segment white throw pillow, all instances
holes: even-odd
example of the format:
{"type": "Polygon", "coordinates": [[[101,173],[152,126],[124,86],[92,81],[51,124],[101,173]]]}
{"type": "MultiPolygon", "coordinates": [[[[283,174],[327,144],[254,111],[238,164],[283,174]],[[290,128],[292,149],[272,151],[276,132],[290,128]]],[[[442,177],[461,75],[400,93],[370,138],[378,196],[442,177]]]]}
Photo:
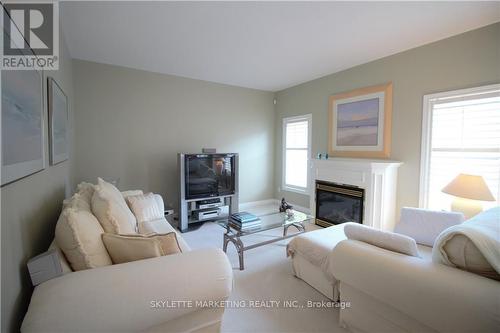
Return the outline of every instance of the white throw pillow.
{"type": "Polygon", "coordinates": [[[106,182],[99,178],[92,199],[92,211],[99,221],[106,232],[117,234],[131,234],[136,233],[137,226],[137,222],[134,216],[128,207],[124,199],[119,190],[111,184],[106,182]]]}
{"type": "Polygon", "coordinates": [[[126,201],[130,209],[136,218],[138,223],[148,222],[159,219],[164,217],[164,212],[161,210],[153,193],[149,193],[147,194],[128,196],[126,197],[126,201]]]}
{"type": "Polygon", "coordinates": [[[70,200],[61,214],[57,223],[55,233],[55,237],[57,245],[61,249],[72,268],[75,271],[105,266],[112,264],[111,260],[101,238],[104,231],[101,225],[89,209],[85,209],[80,206],[82,200],[78,195],[74,195],[74,200],[70,200]]]}
{"type": "Polygon", "coordinates": [[[460,224],[464,221],[464,217],[462,213],[438,211],[433,211],[424,209],[404,207],[401,211],[401,216],[400,221],[395,227],[394,232],[408,236],[414,239],[417,243],[433,247],[437,236],[444,230],[454,225],[460,224]]]}
{"type": "Polygon", "coordinates": [[[381,248],[415,257],[420,257],[415,240],[407,236],[385,231],[375,229],[361,224],[348,222],[344,227],[344,232],[347,238],[364,242],[381,248]]]}
{"type": "Polygon", "coordinates": [[[81,182],[77,187],[77,192],[81,197],[83,200],[87,202],[90,207],[91,204],[91,200],[95,190],[95,185],[90,183],[85,182],[81,182]]]}

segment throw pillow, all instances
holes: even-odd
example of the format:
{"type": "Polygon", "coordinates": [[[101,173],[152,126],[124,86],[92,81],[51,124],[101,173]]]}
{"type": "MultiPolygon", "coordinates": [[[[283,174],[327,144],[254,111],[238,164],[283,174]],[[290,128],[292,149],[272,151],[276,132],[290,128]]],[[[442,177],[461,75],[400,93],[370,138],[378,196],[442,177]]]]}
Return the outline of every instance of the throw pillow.
{"type": "Polygon", "coordinates": [[[160,235],[156,234],[146,235],[118,235],[106,233],[102,235],[103,241],[112,259],[113,263],[117,264],[167,255],[181,252],[177,240],[175,233],[172,233],[160,235]]]}
{"type": "Polygon", "coordinates": [[[434,211],[423,209],[404,207],[401,211],[401,216],[400,221],[395,227],[394,232],[408,236],[414,239],[417,243],[432,247],[438,235],[444,230],[454,225],[460,224],[464,221],[464,217],[462,213],[438,211],[434,211]]]}
{"type": "Polygon", "coordinates": [[[125,197],[129,207],[139,223],[152,221],[160,218],[164,217],[164,212],[160,210],[154,195],[152,192],[147,194],[129,196],[125,197]]]}
{"type": "Polygon", "coordinates": [[[81,182],[77,187],[77,192],[85,202],[87,202],[90,207],[91,204],[91,200],[95,190],[95,185],[90,183],[85,182],[81,182]]]}
{"type": "Polygon", "coordinates": [[[171,233],[163,234],[157,234],[151,235],[148,237],[158,239],[160,242],[164,255],[169,255],[173,254],[180,253],[182,252],[177,238],[177,234],[174,232],[169,232],[171,233]]]}
{"type": "Polygon", "coordinates": [[[76,201],[74,201],[75,206],[72,206],[70,202],[62,212],[56,225],[55,237],[57,245],[61,249],[72,268],[75,271],[111,265],[112,263],[107,251],[102,241],[101,236],[104,231],[100,224],[92,213],[88,210],[82,209],[77,206],[76,201]]]}
{"type": "Polygon", "coordinates": [[[447,255],[449,261],[457,267],[464,270],[500,281],[500,276],[486,259],[479,249],[477,247],[469,238],[462,234],[455,234],[444,244],[443,249],[447,255]]]}
{"type": "Polygon", "coordinates": [[[137,222],[134,216],[128,207],[120,192],[111,184],[106,182],[99,178],[92,199],[92,211],[101,224],[105,232],[119,234],[131,234],[136,233],[137,222]]]}
{"type": "Polygon", "coordinates": [[[128,191],[123,191],[121,192],[122,196],[126,199],[129,196],[143,195],[143,191],[141,190],[126,190],[128,191]]]}
{"type": "Polygon", "coordinates": [[[358,240],[381,248],[415,257],[419,257],[419,254],[415,240],[407,236],[391,232],[379,230],[356,223],[345,223],[344,232],[348,239],[358,240]]]}

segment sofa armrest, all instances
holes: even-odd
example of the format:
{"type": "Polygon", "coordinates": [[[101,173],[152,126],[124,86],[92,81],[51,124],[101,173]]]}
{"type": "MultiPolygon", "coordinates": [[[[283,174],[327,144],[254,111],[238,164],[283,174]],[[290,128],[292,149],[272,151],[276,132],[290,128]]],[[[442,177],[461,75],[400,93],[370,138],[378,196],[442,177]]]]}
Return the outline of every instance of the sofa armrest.
{"type": "Polygon", "coordinates": [[[338,244],[334,250],[330,259],[335,270],[334,275],[340,282],[342,295],[342,284],[345,283],[384,303],[393,307],[422,323],[440,332],[493,332],[500,327],[500,282],[454,268],[438,264],[419,258],[396,253],[364,243],[352,240],[345,240],[338,244]]]}
{"type": "Polygon", "coordinates": [[[196,301],[208,301],[227,300],[232,289],[232,269],[226,256],[220,249],[205,249],[178,254],[75,272],[46,282],[35,288],[28,311],[22,325],[22,332],[60,332],[79,331],[83,332],[122,331],[142,331],[162,324],[176,318],[203,309],[196,301]],[[191,305],[186,302],[182,304],[178,301],[193,301],[191,305]]]}

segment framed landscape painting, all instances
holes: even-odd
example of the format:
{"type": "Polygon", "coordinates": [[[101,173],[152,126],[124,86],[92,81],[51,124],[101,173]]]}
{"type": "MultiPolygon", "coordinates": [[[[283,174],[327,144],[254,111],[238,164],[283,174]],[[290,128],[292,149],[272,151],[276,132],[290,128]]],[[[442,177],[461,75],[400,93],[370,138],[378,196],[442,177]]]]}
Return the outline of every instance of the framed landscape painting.
{"type": "MultiPolygon", "coordinates": [[[[2,186],[37,172],[45,168],[44,149],[44,130],[42,74],[39,70],[2,70],[1,79],[1,143],[1,182],[2,186]]],[[[9,38],[5,34],[3,38],[9,38]]]]}
{"type": "Polygon", "coordinates": [[[359,89],[331,96],[329,102],[329,152],[330,156],[345,157],[370,158],[389,158],[390,154],[391,136],[392,94],[392,83],[359,89]]]}
{"type": "Polygon", "coordinates": [[[63,91],[53,78],[48,78],[48,99],[50,143],[50,161],[52,166],[68,159],[68,103],[67,98],[63,91]]]}

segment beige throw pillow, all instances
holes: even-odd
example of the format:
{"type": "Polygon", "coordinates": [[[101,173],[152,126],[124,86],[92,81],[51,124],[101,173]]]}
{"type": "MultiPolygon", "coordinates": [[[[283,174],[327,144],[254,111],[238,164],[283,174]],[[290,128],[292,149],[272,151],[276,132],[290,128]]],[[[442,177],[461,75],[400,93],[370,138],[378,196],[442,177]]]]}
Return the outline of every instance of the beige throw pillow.
{"type": "Polygon", "coordinates": [[[458,268],[500,281],[500,275],[490,264],[472,241],[464,235],[460,234],[456,234],[444,244],[443,248],[448,258],[448,260],[458,268]]]}
{"type": "Polygon", "coordinates": [[[169,232],[171,233],[163,234],[155,234],[147,236],[147,237],[157,239],[160,241],[161,247],[163,251],[164,255],[169,255],[179,253],[183,252],[182,251],[180,247],[178,242],[176,233],[174,232],[169,232]]]}
{"type": "Polygon", "coordinates": [[[143,195],[143,191],[141,190],[126,190],[128,191],[123,191],[121,192],[122,196],[126,199],[129,196],[143,195]]]}
{"type": "Polygon", "coordinates": [[[145,235],[118,235],[106,233],[102,235],[103,241],[111,257],[114,264],[118,264],[128,262],[167,255],[173,254],[182,252],[181,251],[177,241],[176,235],[173,231],[172,233],[157,235],[159,234],[145,235]]]}
{"type": "Polygon", "coordinates": [[[125,197],[129,207],[136,218],[138,223],[147,222],[159,219],[164,217],[164,212],[160,208],[157,202],[153,193],[125,197]]]}
{"type": "Polygon", "coordinates": [[[136,233],[137,226],[137,222],[134,216],[128,207],[123,197],[118,189],[111,184],[99,178],[92,199],[92,211],[101,224],[105,232],[117,234],[131,234],[136,233]]]}
{"type": "Polygon", "coordinates": [[[101,238],[104,231],[102,227],[89,208],[85,209],[85,205],[82,206],[80,196],[75,194],[72,199],[68,201],[60,216],[56,226],[55,237],[57,245],[61,249],[72,268],[75,271],[111,265],[112,262],[104,245],[101,238]]]}

